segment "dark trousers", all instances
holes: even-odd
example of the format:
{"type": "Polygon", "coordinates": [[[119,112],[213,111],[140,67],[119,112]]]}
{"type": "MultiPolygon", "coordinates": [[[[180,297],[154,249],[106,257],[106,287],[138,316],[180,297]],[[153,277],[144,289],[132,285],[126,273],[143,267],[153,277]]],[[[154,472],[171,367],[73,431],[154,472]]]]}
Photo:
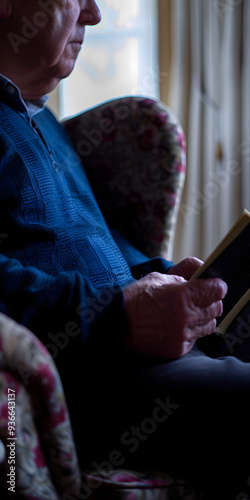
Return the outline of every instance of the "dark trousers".
{"type": "MultiPolygon", "coordinates": [[[[241,493],[249,494],[250,474],[250,408],[249,404],[250,382],[250,364],[231,355],[217,357],[221,349],[221,342],[213,338],[213,357],[208,356],[196,346],[190,353],[178,359],[169,361],[141,356],[136,354],[126,353],[119,361],[114,353],[104,352],[97,355],[89,350],[79,372],[79,378],[84,376],[81,390],[80,379],[77,388],[79,406],[71,405],[73,426],[76,433],[76,441],[80,459],[84,468],[109,470],[123,468],[136,470],[167,471],[177,478],[186,479],[206,493],[209,500],[221,499],[236,500],[244,498],[241,493]],[[79,410],[83,403],[83,411],[79,410]]],[[[248,358],[250,351],[246,345],[244,357],[248,358]]]]}

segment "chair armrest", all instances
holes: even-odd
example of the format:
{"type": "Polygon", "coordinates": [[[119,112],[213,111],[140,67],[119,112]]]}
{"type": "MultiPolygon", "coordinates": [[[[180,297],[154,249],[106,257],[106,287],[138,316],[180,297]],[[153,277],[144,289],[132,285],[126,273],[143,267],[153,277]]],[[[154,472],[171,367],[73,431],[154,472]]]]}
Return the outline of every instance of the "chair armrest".
{"type": "Polygon", "coordinates": [[[58,500],[62,494],[69,495],[69,498],[77,498],[77,494],[80,484],[80,474],[68,412],[59,375],[52,359],[47,350],[31,332],[0,312],[0,440],[5,446],[5,455],[3,463],[6,473],[10,473],[10,458],[15,459],[15,493],[22,494],[22,498],[43,500],[47,498],[58,500]],[[7,445],[14,442],[12,451],[7,445]]]}
{"type": "Polygon", "coordinates": [[[126,97],[107,102],[67,120],[63,124],[80,157],[89,179],[98,202],[109,225],[119,230],[139,249],[150,257],[159,255],[166,256],[174,231],[186,170],[186,144],[183,131],[173,112],[159,101],[137,97],[126,97]]]}
{"type": "Polygon", "coordinates": [[[34,408],[30,396],[23,383],[7,370],[0,371],[0,409],[1,413],[0,420],[0,440],[5,452],[2,458],[0,473],[0,482],[5,489],[5,494],[4,498],[8,499],[7,492],[12,492],[11,498],[18,497],[22,494],[22,499],[29,500],[35,498],[39,500],[43,500],[46,494],[52,500],[59,500],[60,498],[53,483],[51,472],[45,458],[41,437],[38,431],[34,416],[34,408]],[[8,407],[8,395],[9,388],[15,396],[15,407],[8,407]],[[8,410],[14,413],[15,421],[15,432],[10,429],[12,413],[8,416],[8,410]]]}
{"type": "Polygon", "coordinates": [[[45,347],[40,342],[29,330],[0,313],[0,444],[4,444],[6,450],[0,449],[0,494],[3,499],[42,500],[81,500],[85,498],[92,500],[112,500],[136,498],[181,498],[185,500],[202,500],[186,481],[173,478],[165,472],[147,472],[124,470],[118,470],[110,465],[107,472],[100,466],[100,470],[86,471],[79,471],[69,419],[59,376],[51,358],[45,347]],[[10,468],[13,464],[14,459],[14,471],[10,468]]]}

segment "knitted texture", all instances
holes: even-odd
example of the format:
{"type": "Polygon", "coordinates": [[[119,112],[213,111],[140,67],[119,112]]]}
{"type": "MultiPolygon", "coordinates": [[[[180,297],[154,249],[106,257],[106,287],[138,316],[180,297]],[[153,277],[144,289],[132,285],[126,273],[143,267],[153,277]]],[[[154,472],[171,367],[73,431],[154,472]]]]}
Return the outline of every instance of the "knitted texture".
{"type": "Polygon", "coordinates": [[[115,284],[123,285],[132,278],[129,268],[119,249],[113,239],[94,198],[84,171],[72,146],[62,128],[47,109],[40,113],[36,118],[38,132],[33,129],[23,115],[0,103],[0,128],[1,132],[0,145],[1,162],[0,174],[1,232],[8,235],[1,245],[1,253],[16,258],[24,265],[31,265],[53,276],[64,271],[79,271],[97,288],[115,284]]]}

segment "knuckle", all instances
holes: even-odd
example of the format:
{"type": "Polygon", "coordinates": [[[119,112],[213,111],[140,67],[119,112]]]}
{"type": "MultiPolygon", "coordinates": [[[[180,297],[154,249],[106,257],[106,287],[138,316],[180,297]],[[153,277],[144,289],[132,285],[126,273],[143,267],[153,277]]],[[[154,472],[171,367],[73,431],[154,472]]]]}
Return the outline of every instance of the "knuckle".
{"type": "Polygon", "coordinates": [[[218,311],[216,315],[217,316],[221,316],[223,312],[223,304],[221,300],[220,300],[218,304],[218,311]]]}
{"type": "Polygon", "coordinates": [[[161,277],[160,273],[156,272],[158,271],[154,271],[150,273],[146,276],[149,278],[153,278],[151,279],[158,278],[159,278],[160,275],[161,277]]]}
{"type": "Polygon", "coordinates": [[[209,335],[215,332],[217,324],[217,323],[216,319],[212,319],[207,325],[207,331],[206,333],[204,332],[205,335],[209,335]]]}

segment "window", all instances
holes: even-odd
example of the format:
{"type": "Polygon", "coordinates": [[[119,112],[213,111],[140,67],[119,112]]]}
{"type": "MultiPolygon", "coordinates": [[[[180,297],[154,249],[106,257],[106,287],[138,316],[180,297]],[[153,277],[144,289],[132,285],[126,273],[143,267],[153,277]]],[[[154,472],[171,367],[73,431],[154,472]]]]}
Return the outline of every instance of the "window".
{"type": "MultiPolygon", "coordinates": [[[[125,95],[141,95],[153,97],[159,97],[158,37],[158,6],[156,0],[96,0],[102,13],[102,20],[99,25],[92,27],[87,27],[84,45],[79,55],[73,72],[70,77],[62,81],[59,86],[56,97],[59,119],[72,115],[106,100],[125,95]]],[[[52,95],[52,108],[54,99],[52,95]]]]}

